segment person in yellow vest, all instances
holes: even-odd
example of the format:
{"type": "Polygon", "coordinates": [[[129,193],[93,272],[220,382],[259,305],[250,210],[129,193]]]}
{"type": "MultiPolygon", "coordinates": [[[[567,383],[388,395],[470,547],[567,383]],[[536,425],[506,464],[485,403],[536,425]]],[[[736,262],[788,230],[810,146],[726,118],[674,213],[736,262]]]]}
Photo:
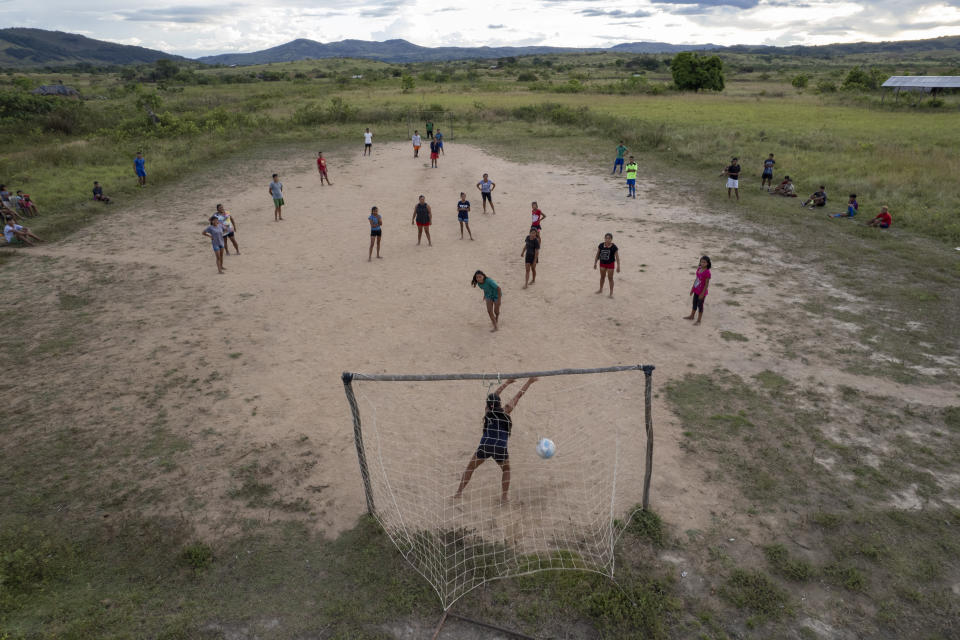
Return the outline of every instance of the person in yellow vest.
{"type": "Polygon", "coordinates": [[[628,188],[628,198],[636,198],[636,177],[638,170],[638,166],[633,156],[629,156],[629,161],[625,168],[626,176],[626,180],[628,188]]]}

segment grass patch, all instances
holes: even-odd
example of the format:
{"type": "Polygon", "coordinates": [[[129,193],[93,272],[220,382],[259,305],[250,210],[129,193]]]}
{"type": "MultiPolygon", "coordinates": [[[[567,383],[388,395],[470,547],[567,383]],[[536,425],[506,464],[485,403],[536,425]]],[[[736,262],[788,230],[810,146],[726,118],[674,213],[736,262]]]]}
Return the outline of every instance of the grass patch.
{"type": "Polygon", "coordinates": [[[653,511],[638,508],[635,512],[628,525],[627,530],[639,538],[646,540],[658,547],[664,546],[666,542],[666,535],[663,522],[660,516],[653,511]]]}
{"type": "Polygon", "coordinates": [[[747,610],[753,614],[752,623],[748,619],[748,626],[752,626],[767,619],[776,619],[786,614],[793,613],[789,606],[789,598],[787,592],[778,586],[764,572],[734,569],[729,577],[719,591],[720,596],[738,608],[747,610]]]}
{"type": "Polygon", "coordinates": [[[724,330],[720,332],[721,338],[726,341],[743,342],[749,341],[747,337],[743,335],[736,332],[724,330]]]}

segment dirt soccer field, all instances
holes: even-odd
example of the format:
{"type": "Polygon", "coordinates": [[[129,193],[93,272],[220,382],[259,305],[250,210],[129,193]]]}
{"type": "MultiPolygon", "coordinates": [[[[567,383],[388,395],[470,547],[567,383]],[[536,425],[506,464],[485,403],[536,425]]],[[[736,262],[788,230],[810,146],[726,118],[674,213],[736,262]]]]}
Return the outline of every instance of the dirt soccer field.
{"type": "MultiPolygon", "coordinates": [[[[253,521],[296,520],[331,538],[353,526],[366,509],[340,372],[395,373],[496,372],[645,363],[656,364],[654,410],[656,445],[651,507],[676,531],[710,531],[720,514],[733,522],[744,544],[780,527],[782,513],[744,514],[739,496],[716,478],[717,469],[684,447],[684,428],[662,394],[668,383],[690,374],[715,375],[719,369],[746,379],[773,370],[791,384],[849,389],[941,408],[956,402],[957,359],[934,350],[913,372],[937,383],[916,386],[854,371],[835,357],[857,340],[858,325],[836,321],[828,331],[797,321],[800,306],[826,298],[860,309],[867,302],[837,287],[823,264],[796,265],[757,237],[743,233],[736,219],[688,203],[683,184],[650,184],[640,175],[637,200],[627,199],[622,179],[549,164],[516,164],[466,145],[449,143],[435,170],[403,144],[376,144],[372,157],[361,157],[360,148],[327,152],[333,186],[321,186],[312,157],[245,159],[241,170],[207,173],[179,185],[150,185],[138,206],[112,205],[111,213],[65,241],[26,250],[3,271],[14,292],[5,302],[31,318],[14,345],[23,359],[22,374],[7,386],[8,408],[45,417],[29,426],[37,440],[55,441],[64,429],[90,433],[87,464],[60,465],[58,484],[77,487],[60,508],[78,518],[119,518],[125,510],[180,518],[204,538],[229,537],[253,521]],[[203,228],[218,202],[234,214],[241,254],[225,258],[226,274],[219,275],[203,228]],[[546,215],[537,283],[524,291],[521,253],[534,199],[546,215]],[[605,232],[613,233],[622,261],[613,299],[595,294],[600,274],[591,265],[605,232]],[[685,322],[694,272],[700,255],[711,255],[713,277],[701,327],[685,322]],[[504,290],[500,332],[492,333],[479,291],[468,285],[476,268],[494,278],[504,290]],[[433,209],[432,246],[418,246],[410,217],[421,193],[433,209]],[[369,209],[376,204],[383,218],[382,260],[367,261],[369,209]],[[285,186],[284,221],[275,222],[267,184],[275,171],[285,186]],[[476,184],[484,172],[495,182],[496,214],[483,215],[476,184]],[[463,190],[473,205],[469,221],[475,240],[461,239],[455,204],[463,190]],[[785,335],[804,357],[784,358],[785,335]],[[100,496],[83,492],[95,475],[100,496]]],[[[467,412],[477,420],[450,427],[450,492],[477,439],[486,386],[477,385],[467,412]]],[[[839,441],[890,450],[883,437],[847,431],[861,418],[852,415],[820,427],[839,441]]],[[[619,515],[640,499],[640,459],[629,462],[619,515]]],[[[448,397],[426,393],[414,398],[395,394],[399,412],[429,411],[448,397]]],[[[609,408],[587,404],[567,420],[589,433],[609,408]]],[[[958,508],[957,475],[935,474],[943,491],[937,499],[958,508]]],[[[884,501],[908,510],[920,502],[915,486],[884,501]]],[[[499,475],[491,463],[477,471],[471,485],[496,485],[499,475]]],[[[884,353],[850,354],[876,366],[884,353]]],[[[642,446],[642,416],[636,415],[637,439],[642,446]]],[[[829,472],[833,460],[817,460],[829,472]]]]}

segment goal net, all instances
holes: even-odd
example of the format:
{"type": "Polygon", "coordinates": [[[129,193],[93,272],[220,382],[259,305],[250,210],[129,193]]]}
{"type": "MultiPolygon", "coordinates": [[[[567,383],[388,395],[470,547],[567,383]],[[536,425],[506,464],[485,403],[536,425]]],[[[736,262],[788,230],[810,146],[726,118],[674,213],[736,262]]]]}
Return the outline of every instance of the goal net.
{"type": "Polygon", "coordinates": [[[368,508],[409,563],[434,587],[445,610],[464,594],[486,581],[551,569],[591,570],[613,577],[615,543],[633,507],[640,503],[647,506],[652,457],[650,402],[652,366],[635,365],[583,370],[569,370],[511,374],[391,375],[343,374],[368,508]],[[499,390],[500,409],[511,410],[506,450],[491,446],[490,427],[500,424],[489,419],[493,395],[499,390]],[[557,446],[551,458],[540,457],[536,446],[545,437],[557,446]],[[476,467],[459,497],[455,496],[469,466],[476,467]],[[528,379],[539,377],[525,389],[528,379]]]}

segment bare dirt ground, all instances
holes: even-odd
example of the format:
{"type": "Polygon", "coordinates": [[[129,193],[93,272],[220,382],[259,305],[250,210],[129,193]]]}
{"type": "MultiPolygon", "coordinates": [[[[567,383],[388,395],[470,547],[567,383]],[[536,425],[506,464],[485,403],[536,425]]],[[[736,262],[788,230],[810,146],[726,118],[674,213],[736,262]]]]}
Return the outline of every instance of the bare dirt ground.
{"type": "MultiPolygon", "coordinates": [[[[744,378],[771,368],[793,382],[845,386],[933,406],[956,403],[957,388],[951,383],[911,386],[841,370],[824,355],[785,360],[777,335],[794,327],[757,320],[759,312],[811,297],[831,285],[819,269],[793,269],[763,242],[744,237],[730,241],[737,224],[702,208],[678,205],[669,185],[640,181],[638,199],[627,199],[622,180],[544,164],[515,164],[466,145],[450,144],[435,170],[424,157],[414,160],[406,145],[378,144],[372,157],[361,157],[360,148],[327,153],[333,186],[321,186],[311,157],[282,162],[249,160],[233,175],[201,175],[198,183],[149,188],[136,208],[117,205],[106,218],[63,242],[24,251],[23,271],[57,283],[61,308],[74,295],[88,298],[91,323],[84,347],[40,370],[48,386],[61,389],[83,380],[84,392],[56,398],[73,423],[103,433],[102,447],[118,432],[157,443],[155,456],[131,451],[128,466],[104,470],[116,489],[103,503],[135,508],[123,495],[134,494],[140,512],[176,515],[190,522],[202,536],[230,534],[249,520],[297,519],[329,537],[351,527],[366,508],[340,375],[343,370],[376,373],[498,372],[645,363],[656,364],[655,391],[688,373],[709,373],[720,366],[744,378]],[[226,274],[217,275],[209,240],[200,234],[218,202],[236,217],[241,254],[226,257],[226,274]],[[521,251],[534,199],[546,214],[537,283],[524,291],[521,251]],[[591,264],[605,232],[613,233],[623,261],[613,299],[595,294],[599,278],[591,264]],[[701,253],[714,257],[713,279],[702,326],[684,322],[694,270],[701,253]],[[468,286],[474,269],[482,269],[504,288],[501,331],[492,334],[479,291],[468,286]],[[418,246],[411,216],[419,194],[433,207],[432,246],[418,246]],[[367,261],[369,208],[375,204],[384,218],[382,260],[367,261]],[[275,222],[267,186],[274,171],[280,174],[286,200],[283,222],[275,222]],[[460,238],[455,204],[462,190],[471,202],[473,241],[460,238]],[[483,214],[476,184],[484,172],[495,182],[496,214],[483,214]]],[[[676,530],[708,530],[725,517],[737,519],[722,483],[704,481],[711,471],[681,449],[680,424],[661,397],[653,399],[656,442],[652,506],[676,530]]],[[[448,425],[439,433],[453,442],[428,459],[442,461],[437,491],[454,482],[477,438],[485,386],[479,385],[462,427],[448,425]]],[[[400,424],[405,416],[428,415],[449,399],[443,393],[382,403],[400,424]]],[[[641,461],[627,466],[617,508],[621,514],[640,499],[641,461]]],[[[815,338],[823,354],[846,345],[856,338],[842,328],[815,338]]],[[[568,421],[588,432],[606,412],[588,405],[568,421]]],[[[472,485],[496,486],[499,475],[492,464],[478,470],[472,485]]],[[[530,415],[571,407],[555,399],[529,405],[530,415]]],[[[31,347],[36,348],[50,319],[40,318],[31,347]]],[[[545,380],[535,391],[550,397],[559,387],[545,380]]],[[[636,414],[636,447],[642,447],[642,416],[636,414]]],[[[941,366],[956,375],[956,364],[947,356],[941,366]]],[[[533,443],[530,434],[519,433],[514,442],[533,443]]]]}

